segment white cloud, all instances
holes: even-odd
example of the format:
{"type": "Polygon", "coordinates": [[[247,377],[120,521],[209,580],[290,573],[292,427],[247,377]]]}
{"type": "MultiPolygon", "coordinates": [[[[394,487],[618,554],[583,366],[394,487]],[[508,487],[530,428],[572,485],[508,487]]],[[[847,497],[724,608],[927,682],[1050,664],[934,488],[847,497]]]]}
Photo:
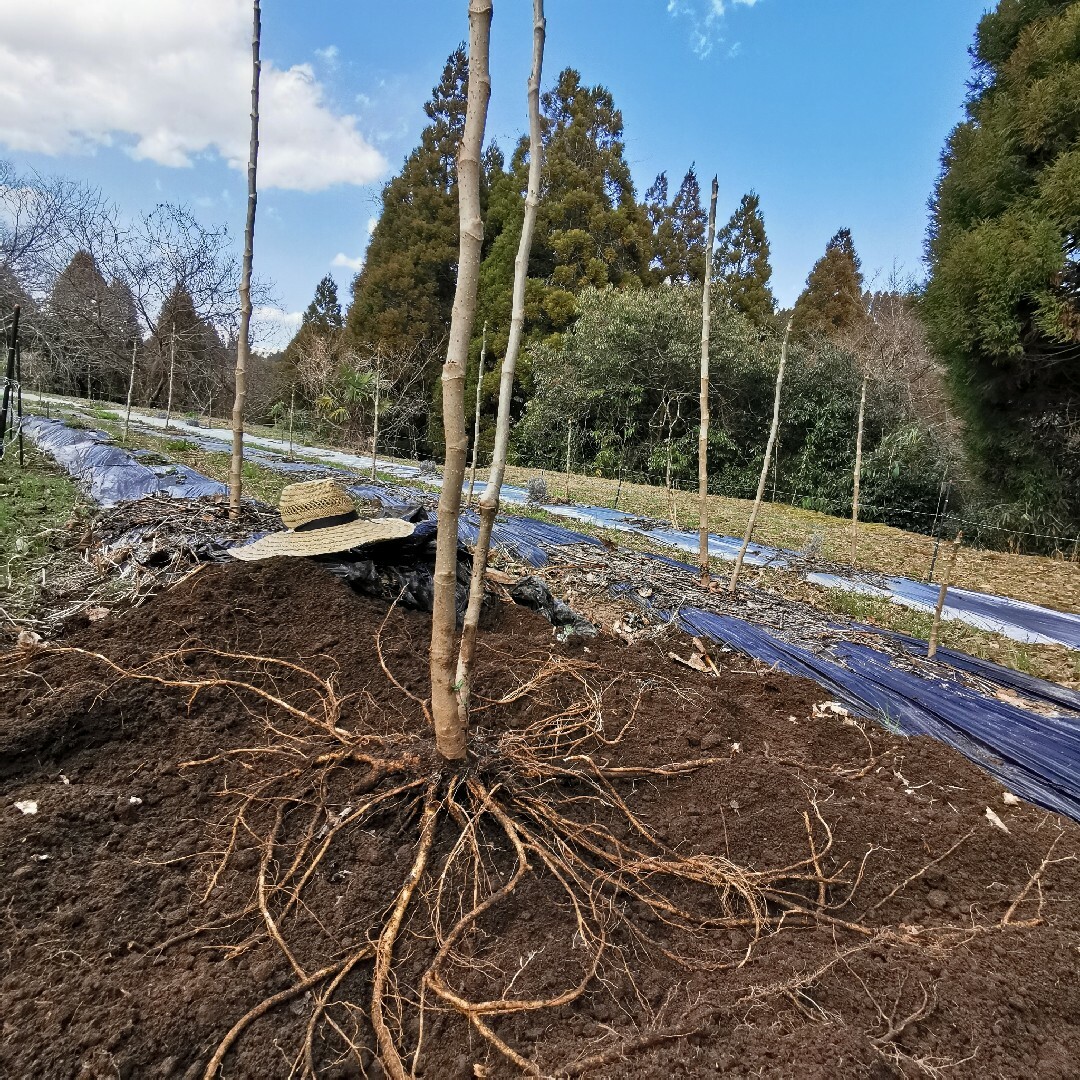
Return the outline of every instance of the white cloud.
{"type": "Polygon", "coordinates": [[[252,314],[253,326],[252,339],[261,348],[272,351],[284,348],[294,336],[303,319],[303,311],[290,312],[278,306],[255,306],[252,314]]]}
{"type": "Polygon", "coordinates": [[[378,218],[374,216],[368,217],[367,226],[367,232],[369,236],[372,236],[378,223],[378,218]]]}
{"type": "Polygon", "coordinates": [[[331,261],[331,267],[338,267],[347,268],[358,273],[364,264],[364,255],[359,255],[355,257],[351,257],[342,252],[338,252],[331,261]]]}
{"type": "Polygon", "coordinates": [[[332,70],[336,68],[339,55],[339,48],[335,45],[331,45],[324,48],[315,50],[315,54],[326,66],[332,70]]]}
{"type": "MultiPolygon", "coordinates": [[[[243,0],[38,0],[6,10],[0,48],[0,143],[14,150],[48,154],[91,152],[100,147],[119,146],[135,158],[173,167],[187,167],[204,154],[218,154],[237,170],[246,170],[250,103],[250,4],[243,0]]],[[[261,77],[259,187],[314,191],[340,184],[366,184],[382,176],[387,166],[384,157],[360,133],[355,116],[334,112],[310,65],[299,64],[283,70],[264,58],[261,77]]],[[[263,57],[273,54],[274,42],[263,41],[263,57]]]]}
{"type": "MultiPolygon", "coordinates": [[[[732,6],[754,7],[759,0],[666,0],[666,10],[674,19],[684,18],[690,24],[689,38],[692,51],[701,59],[707,58],[724,39],[721,28],[723,20],[732,6]]],[[[728,56],[736,54],[730,50],[728,56]]]]}

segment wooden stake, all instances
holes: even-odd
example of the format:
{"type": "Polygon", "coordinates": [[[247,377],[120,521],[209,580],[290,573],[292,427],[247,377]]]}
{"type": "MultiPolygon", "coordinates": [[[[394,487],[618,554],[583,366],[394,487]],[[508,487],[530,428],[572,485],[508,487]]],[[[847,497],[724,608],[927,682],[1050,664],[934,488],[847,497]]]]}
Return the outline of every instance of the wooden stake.
{"type": "Polygon", "coordinates": [[[963,533],[959,532],[952,544],[950,557],[944,571],[935,608],[934,618],[927,650],[927,660],[933,660],[937,652],[939,632],[942,611],[945,604],[947,593],[960,548],[962,543],[963,533]]]}
{"type": "Polygon", "coordinates": [[[699,483],[699,560],[700,584],[704,587],[709,586],[710,576],[708,547],[709,525],[708,498],[708,435],[710,419],[709,396],[710,381],[709,370],[709,349],[710,345],[712,266],[718,181],[715,175],[712,181],[705,261],[705,275],[703,288],[699,407],[700,411],[698,479],[699,483]]]}
{"type": "Polygon", "coordinates": [[[854,569],[856,561],[856,549],[859,514],[859,502],[865,409],[867,390],[867,376],[863,377],[857,425],[857,437],[854,473],[851,548],[851,564],[854,569]]]}
{"type": "Polygon", "coordinates": [[[482,346],[479,361],[476,392],[473,449],[467,505],[472,506],[478,460],[480,434],[482,383],[484,373],[486,353],[487,324],[485,320],[482,336],[482,346]]]}
{"type": "Polygon", "coordinates": [[[248,176],[248,195],[240,289],[240,316],[235,373],[235,395],[232,416],[232,448],[229,473],[229,512],[231,518],[238,518],[240,510],[242,487],[243,441],[246,394],[246,370],[250,352],[250,323],[252,311],[250,291],[253,255],[253,243],[257,196],[257,165],[258,151],[261,15],[260,0],[253,0],[252,75],[248,176]]]}
{"type": "Polygon", "coordinates": [[[481,153],[490,92],[489,47],[493,0],[469,0],[470,44],[466,120],[457,158],[459,209],[459,247],[458,270],[447,353],[442,375],[445,461],[439,501],[430,659],[432,713],[438,752],[449,761],[463,760],[466,756],[467,710],[458,710],[462,679],[455,674],[458,525],[468,445],[464,408],[465,367],[474,324],[483,234],[480,197],[481,153]]]}
{"type": "MultiPolygon", "coordinates": [[[[530,252],[539,199],[543,151],[541,138],[540,89],[546,29],[543,0],[533,0],[533,39],[532,64],[527,91],[530,136],[528,182],[522,231],[516,256],[509,338],[501,373],[494,448],[488,483],[480,499],[478,539],[474,551],[468,605],[463,624],[456,674],[458,717],[463,730],[467,727],[472,672],[491,534],[499,509],[510,431],[510,409],[516,364],[523,336],[525,317],[525,294],[530,252]]],[[[448,484],[444,477],[444,492],[448,484]]]]}
{"type": "Polygon", "coordinates": [[[782,385],[792,324],[789,319],[784,335],[775,389],[773,414],[770,432],[764,457],[754,504],[741,547],[729,583],[728,592],[735,593],[746,551],[750,543],[762,500],[770,463],[778,433],[782,385]]]}

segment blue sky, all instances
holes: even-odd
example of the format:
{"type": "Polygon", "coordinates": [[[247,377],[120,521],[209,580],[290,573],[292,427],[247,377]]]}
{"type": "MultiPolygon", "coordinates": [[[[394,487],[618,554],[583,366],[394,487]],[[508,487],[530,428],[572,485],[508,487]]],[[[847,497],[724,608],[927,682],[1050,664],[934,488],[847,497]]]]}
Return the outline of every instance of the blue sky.
{"type": "MultiPolygon", "coordinates": [[[[694,161],[704,188],[714,171],[719,177],[721,225],[746,190],[758,191],[772,247],[775,293],[782,304],[792,303],[830,236],[843,225],[851,229],[868,278],[884,282],[894,267],[919,275],[927,211],[944,137],[961,116],[970,42],[987,0],[672,0],[549,0],[545,85],[566,65],[610,89],[624,117],[627,153],[640,197],[661,169],[675,185],[694,161]]],[[[168,199],[187,203],[209,224],[227,223],[236,236],[242,231],[245,197],[249,6],[246,0],[39,0],[5,16],[5,38],[0,44],[0,155],[22,166],[91,180],[131,213],[168,199]]],[[[264,344],[285,339],[321,275],[332,269],[345,302],[350,280],[363,255],[382,182],[398,168],[424,125],[423,105],[448,53],[467,35],[466,0],[304,0],[263,0],[264,118],[255,271],[275,282],[281,311],[264,313],[264,344]]],[[[492,46],[493,91],[487,134],[509,149],[524,129],[531,17],[529,0],[495,0],[492,46]]]]}

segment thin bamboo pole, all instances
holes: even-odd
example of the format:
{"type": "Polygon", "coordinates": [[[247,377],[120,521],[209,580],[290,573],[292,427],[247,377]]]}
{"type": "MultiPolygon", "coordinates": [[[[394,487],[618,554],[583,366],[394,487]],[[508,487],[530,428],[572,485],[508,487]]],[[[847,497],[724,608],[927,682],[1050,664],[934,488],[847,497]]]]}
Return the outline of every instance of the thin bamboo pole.
{"type": "Polygon", "coordinates": [[[240,317],[235,374],[235,395],[232,416],[232,449],[229,473],[229,514],[234,518],[239,516],[242,490],[243,439],[246,396],[246,370],[250,352],[250,323],[252,311],[250,291],[253,256],[253,244],[257,197],[257,165],[258,151],[261,17],[260,0],[253,0],[252,75],[248,176],[248,194],[240,290],[240,317]]]}
{"type": "Polygon", "coordinates": [[[856,562],[859,513],[859,503],[862,457],[864,422],[867,388],[867,376],[863,377],[858,415],[856,450],[854,471],[852,521],[851,552],[851,564],[853,568],[856,562]]]}
{"type": "Polygon", "coordinates": [[[482,386],[486,356],[487,324],[486,320],[483,327],[482,346],[479,361],[475,401],[474,432],[472,457],[467,505],[471,506],[473,501],[479,451],[481,414],[482,386]]]}
{"type": "Polygon", "coordinates": [[[712,266],[718,184],[717,176],[712,179],[705,262],[705,273],[703,289],[700,376],[700,420],[698,454],[699,501],[699,560],[700,582],[703,587],[708,587],[710,580],[708,547],[709,527],[708,496],[708,435],[710,420],[709,397],[709,356],[711,321],[712,266]]]}
{"type": "Polygon", "coordinates": [[[778,434],[781,394],[789,341],[793,320],[789,320],[784,335],[775,389],[772,421],[755,500],[741,547],[736,560],[727,591],[732,593],[736,591],[746,551],[750,543],[759,513],[771,459],[778,434]]]}
{"type": "Polygon", "coordinates": [[[959,532],[955,538],[951,547],[950,557],[944,571],[934,612],[934,618],[928,645],[927,658],[933,660],[937,651],[941,616],[959,551],[962,543],[963,533],[959,532]]]}
{"type": "Polygon", "coordinates": [[[458,524],[467,454],[467,436],[464,411],[465,368],[474,324],[483,234],[480,197],[480,160],[490,92],[489,48],[492,0],[469,0],[470,46],[466,120],[457,160],[459,208],[459,247],[458,270],[447,355],[442,374],[444,427],[446,454],[439,502],[430,660],[432,714],[438,752],[449,761],[464,760],[467,746],[467,711],[459,710],[460,677],[455,675],[458,524]]]}
{"type": "Polygon", "coordinates": [[[542,157],[540,90],[546,29],[543,0],[533,0],[533,40],[532,63],[527,92],[530,137],[528,180],[522,231],[516,256],[509,338],[501,373],[494,449],[488,482],[480,499],[478,537],[474,552],[468,604],[463,626],[458,658],[456,683],[459,720],[463,727],[467,726],[472,672],[491,534],[499,510],[501,488],[505,471],[510,429],[510,409],[516,365],[524,332],[525,312],[525,291],[532,240],[539,200],[542,157]]]}

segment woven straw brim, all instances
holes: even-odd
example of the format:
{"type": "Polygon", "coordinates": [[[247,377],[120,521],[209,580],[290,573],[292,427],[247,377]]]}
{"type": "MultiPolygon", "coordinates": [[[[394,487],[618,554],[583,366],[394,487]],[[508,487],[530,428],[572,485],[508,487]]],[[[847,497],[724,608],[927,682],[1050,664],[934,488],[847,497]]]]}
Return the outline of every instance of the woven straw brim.
{"type": "Polygon", "coordinates": [[[301,532],[285,531],[268,535],[248,545],[229,548],[229,554],[239,560],[252,561],[284,556],[308,556],[337,553],[378,542],[407,537],[415,531],[415,524],[397,518],[377,518],[360,520],[341,525],[301,532]]]}

